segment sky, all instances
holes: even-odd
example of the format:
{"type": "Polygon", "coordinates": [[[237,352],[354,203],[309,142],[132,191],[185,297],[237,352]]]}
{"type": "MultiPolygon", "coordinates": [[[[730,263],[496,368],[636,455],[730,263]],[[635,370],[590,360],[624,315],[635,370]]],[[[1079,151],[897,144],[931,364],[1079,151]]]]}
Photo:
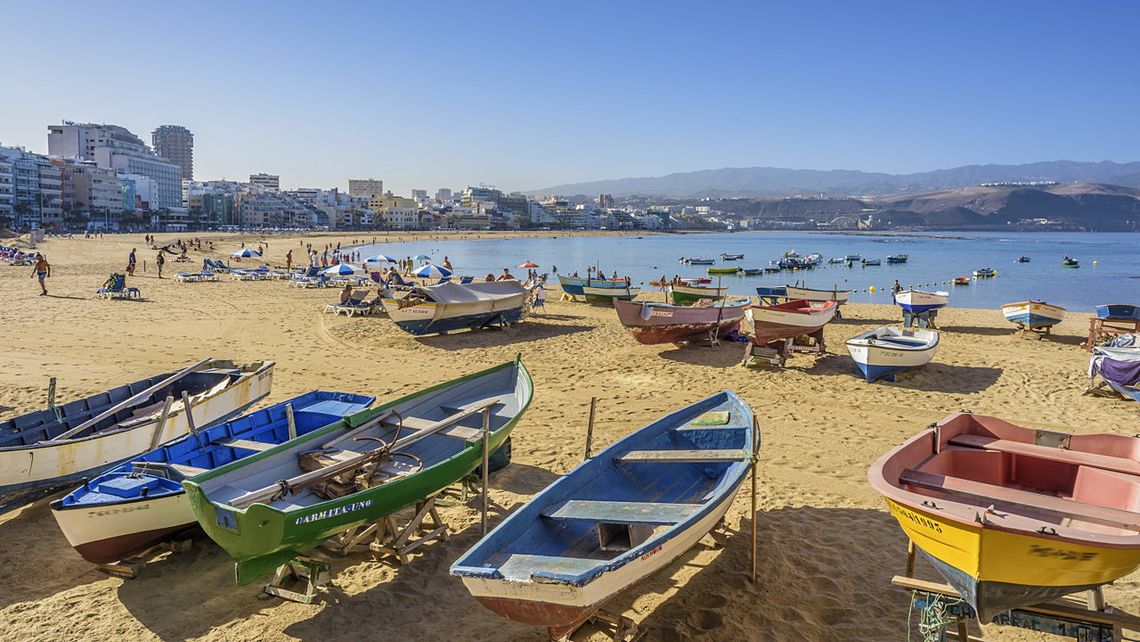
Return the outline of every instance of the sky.
{"type": "Polygon", "coordinates": [[[508,190],[530,190],[565,183],[726,167],[766,166],[910,173],[969,164],[1140,159],[1140,38],[1140,3],[1054,1],[790,2],[436,1],[337,2],[245,1],[51,3],[0,0],[0,143],[47,153],[47,125],[65,120],[121,124],[147,140],[159,124],[183,124],[195,134],[195,179],[242,179],[255,172],[279,173],[283,187],[346,187],[348,178],[380,178],[394,192],[485,184],[508,190]]]}

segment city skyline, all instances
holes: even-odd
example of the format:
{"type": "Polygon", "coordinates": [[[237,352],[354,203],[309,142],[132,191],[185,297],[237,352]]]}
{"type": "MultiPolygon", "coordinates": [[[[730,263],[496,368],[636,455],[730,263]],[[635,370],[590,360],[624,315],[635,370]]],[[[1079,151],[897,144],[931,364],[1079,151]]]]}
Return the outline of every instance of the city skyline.
{"type": "MultiPolygon", "coordinates": [[[[194,9],[211,22],[208,30],[174,6],[109,12],[94,6],[70,6],[68,20],[54,21],[52,9],[24,4],[0,9],[9,24],[52,24],[51,43],[36,29],[14,30],[13,49],[37,50],[38,80],[20,85],[19,100],[5,101],[0,143],[47,153],[47,126],[67,120],[120,125],[143,137],[162,125],[182,125],[194,133],[194,178],[240,180],[258,172],[280,175],[282,187],[346,187],[349,178],[377,178],[395,193],[488,183],[506,191],[538,189],[558,184],[729,167],[766,166],[910,173],[977,163],[1021,163],[1045,160],[1132,161],[1140,141],[1131,113],[1140,93],[1132,68],[1136,48],[1128,32],[1140,9],[1128,3],[1102,3],[1094,16],[1087,8],[1016,3],[939,6],[905,4],[781,6],[615,6],[587,3],[565,6],[443,4],[425,7],[342,4],[325,10],[319,25],[286,3],[271,13],[253,5],[194,9]],[[106,61],[131,60],[122,91],[105,91],[105,77],[85,70],[91,30],[109,35],[98,47],[106,61]],[[153,56],[134,55],[152,43],[161,32],[164,46],[153,56]],[[131,16],[131,28],[114,37],[119,12],[131,16]],[[392,31],[376,38],[379,23],[392,31]]],[[[8,78],[20,77],[16,56],[0,60],[8,78]]]]}

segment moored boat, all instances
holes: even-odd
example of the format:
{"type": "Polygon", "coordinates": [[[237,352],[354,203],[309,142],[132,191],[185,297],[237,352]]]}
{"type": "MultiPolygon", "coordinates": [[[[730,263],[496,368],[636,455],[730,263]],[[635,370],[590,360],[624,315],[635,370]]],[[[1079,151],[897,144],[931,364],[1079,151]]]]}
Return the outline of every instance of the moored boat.
{"type": "Polygon", "coordinates": [[[1020,256],[1017,261],[1019,263],[1027,263],[1031,262],[1031,258],[1027,256],[1020,256]]]}
{"type": "Polygon", "coordinates": [[[985,267],[973,271],[973,276],[976,278],[990,278],[996,275],[996,271],[992,268],[985,267]]]}
{"type": "Polygon", "coordinates": [[[909,289],[897,292],[894,296],[895,302],[904,310],[913,314],[920,314],[930,310],[943,308],[948,306],[949,292],[941,291],[933,292],[909,289]]]}
{"type": "Polygon", "coordinates": [[[923,329],[902,329],[889,326],[859,334],[846,341],[846,346],[852,358],[867,381],[872,382],[885,377],[892,377],[896,373],[924,365],[932,359],[939,343],[939,334],[935,331],[923,329]]]}
{"type": "Polygon", "coordinates": [[[1015,324],[1020,328],[1046,328],[1060,323],[1063,319],[1066,311],[1064,307],[1050,305],[1043,301],[1035,301],[1031,300],[1004,304],[1000,307],[1005,319],[1015,324]]]}
{"type": "Polygon", "coordinates": [[[844,264],[846,261],[846,259],[842,257],[833,257],[827,262],[833,265],[840,264],[844,264]]]}
{"type": "Polygon", "coordinates": [[[588,619],[611,598],[628,590],[676,560],[721,520],[749,472],[756,442],[751,409],[731,391],[725,391],[670,414],[630,434],[570,471],[514,512],[454,563],[450,573],[460,577],[468,591],[488,609],[513,621],[547,628],[551,639],[562,639],[588,619]]]}
{"type": "Polygon", "coordinates": [[[238,365],[232,361],[207,359],[180,371],[154,376],[83,399],[16,417],[0,424],[0,511],[26,503],[51,490],[64,487],[94,476],[110,467],[188,432],[191,418],[196,427],[205,427],[236,416],[270,392],[274,361],[260,361],[238,365]],[[184,392],[189,403],[190,419],[182,399],[184,392]],[[173,398],[168,409],[165,402],[168,397],[173,398]]]}
{"type": "Polygon", "coordinates": [[[861,255],[857,254],[849,254],[844,257],[845,262],[851,263],[861,261],[862,259],[861,255]]]}
{"type": "Polygon", "coordinates": [[[726,261],[735,260],[741,260],[744,258],[744,254],[734,254],[722,253],[720,256],[721,259],[726,261]]]}
{"type": "Polygon", "coordinates": [[[741,270],[744,276],[754,276],[759,275],[763,273],[763,268],[744,268],[741,270]]]}
{"type": "Polygon", "coordinates": [[[416,287],[401,298],[382,298],[382,305],[393,322],[404,331],[417,336],[466,329],[478,329],[489,325],[515,323],[522,319],[529,292],[516,280],[505,280],[493,282],[476,282],[464,285],[449,282],[430,286],[416,287]]]}
{"type": "Polygon", "coordinates": [[[952,279],[952,284],[956,286],[966,286],[970,285],[971,281],[970,277],[963,276],[959,276],[952,279]]]}
{"type": "Polygon", "coordinates": [[[690,265],[713,265],[715,262],[715,260],[710,258],[699,257],[697,258],[685,258],[681,260],[682,263],[686,263],[690,265]]]}
{"type": "Polygon", "coordinates": [[[712,275],[736,275],[741,269],[737,267],[709,267],[707,270],[707,274],[712,275]]]}
{"type": "Polygon", "coordinates": [[[814,333],[833,319],[838,308],[838,303],[834,301],[815,302],[804,300],[793,300],[778,304],[750,306],[745,313],[745,320],[743,324],[748,332],[753,335],[754,342],[758,345],[781,339],[789,339],[814,333]]]}
{"type": "Polygon", "coordinates": [[[180,481],[269,448],[290,439],[290,434],[303,435],[370,406],[374,397],[336,392],[313,391],[233,420],[198,430],[136,457],[104,473],[51,504],[52,513],[68,541],[82,557],[95,564],[106,564],[127,558],[198,526],[180,481]],[[287,407],[292,409],[291,420],[287,407]]]}
{"type": "Polygon", "coordinates": [[[893,255],[889,255],[885,258],[889,264],[898,264],[907,263],[909,256],[906,254],[897,254],[893,255]]]}
{"type": "Polygon", "coordinates": [[[1140,516],[1134,499],[1140,492],[1140,438],[1116,434],[1072,434],[1021,427],[994,417],[955,412],[884,455],[869,469],[869,483],[880,493],[907,536],[985,623],[1007,610],[1043,603],[1061,596],[1101,586],[1134,572],[1140,565],[1140,516]]]}
{"type": "Polygon", "coordinates": [[[797,285],[786,286],[785,290],[788,297],[792,299],[801,299],[811,301],[835,301],[841,305],[847,302],[851,293],[851,290],[841,290],[836,287],[830,290],[820,289],[813,289],[797,285]]]}
{"type": "Polygon", "coordinates": [[[482,462],[483,411],[489,411],[489,450],[493,452],[503,445],[533,397],[533,384],[527,369],[517,360],[430,387],[358,413],[253,456],[230,463],[183,482],[192,509],[203,530],[235,559],[237,582],[245,585],[294,557],[308,552],[339,532],[374,521],[434,495],[472,472],[482,462]]]}
{"type": "Polygon", "coordinates": [[[583,290],[585,300],[589,303],[609,305],[614,301],[629,301],[636,297],[640,292],[640,287],[610,288],[594,288],[586,285],[583,290]]]}
{"type": "Polygon", "coordinates": [[[1102,304],[1095,307],[1096,316],[1099,318],[1122,320],[1140,320],[1140,306],[1131,304],[1102,304]]]}
{"type": "Polygon", "coordinates": [[[671,285],[669,289],[669,294],[671,302],[678,305],[690,305],[704,299],[721,299],[728,295],[728,287],[704,287],[684,285],[671,285]]]}
{"type": "Polygon", "coordinates": [[[1062,262],[1062,267],[1069,268],[1079,268],[1080,266],[1079,261],[1073,258],[1065,257],[1062,262]]]}
{"type": "Polygon", "coordinates": [[[696,338],[708,338],[714,327],[718,329],[717,336],[722,337],[738,327],[750,300],[746,296],[719,300],[711,305],[681,306],[665,303],[636,303],[615,301],[614,305],[622,325],[642,344],[674,343],[696,338]]]}
{"type": "Polygon", "coordinates": [[[863,267],[874,266],[881,266],[881,259],[862,259],[861,264],[863,267]]]}

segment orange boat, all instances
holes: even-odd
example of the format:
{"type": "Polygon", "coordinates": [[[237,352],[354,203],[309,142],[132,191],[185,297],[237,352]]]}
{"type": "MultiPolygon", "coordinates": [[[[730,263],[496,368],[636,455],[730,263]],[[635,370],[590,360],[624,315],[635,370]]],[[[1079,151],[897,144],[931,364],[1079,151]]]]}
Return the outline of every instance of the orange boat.
{"type": "Polygon", "coordinates": [[[1113,434],[1078,435],[1020,427],[994,417],[955,412],[881,457],[869,470],[869,482],[884,497],[891,512],[916,547],[975,610],[982,622],[988,622],[1003,611],[1039,604],[1064,595],[1094,588],[1128,575],[1140,567],[1140,438],[1113,434]]]}

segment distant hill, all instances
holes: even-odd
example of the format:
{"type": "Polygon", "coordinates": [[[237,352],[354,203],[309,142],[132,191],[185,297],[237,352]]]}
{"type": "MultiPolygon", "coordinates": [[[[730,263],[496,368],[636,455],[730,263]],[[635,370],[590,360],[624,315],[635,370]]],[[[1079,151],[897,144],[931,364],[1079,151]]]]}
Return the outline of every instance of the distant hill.
{"type": "Polygon", "coordinates": [[[649,195],[683,198],[713,197],[718,198],[781,196],[821,193],[844,196],[889,196],[974,187],[982,183],[1003,182],[1056,181],[1060,183],[1086,182],[1140,188],[1140,163],[1049,161],[1020,165],[973,165],[913,174],[893,174],[866,172],[855,170],[803,170],[767,167],[729,168],[679,173],[658,177],[627,178],[561,185],[527,192],[533,194],[594,195],[604,193],[622,196],[649,195]]]}

